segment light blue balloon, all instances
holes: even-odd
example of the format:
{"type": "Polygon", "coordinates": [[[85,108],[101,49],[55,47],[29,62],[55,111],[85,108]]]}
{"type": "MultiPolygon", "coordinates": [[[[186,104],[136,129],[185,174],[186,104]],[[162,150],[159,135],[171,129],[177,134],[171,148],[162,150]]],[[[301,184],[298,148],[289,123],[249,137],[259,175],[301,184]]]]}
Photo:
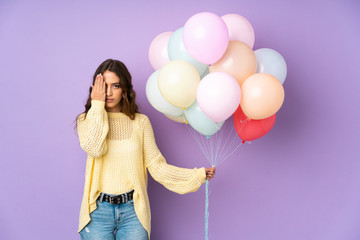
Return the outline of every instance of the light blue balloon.
{"type": "Polygon", "coordinates": [[[219,131],[223,124],[224,124],[224,120],[223,122],[216,123],[214,122],[203,113],[199,106],[197,102],[195,101],[191,106],[187,108],[184,112],[186,118],[191,127],[201,134],[206,136],[210,136],[214,134],[218,131],[219,131]]]}
{"type": "Polygon", "coordinates": [[[165,100],[163,96],[161,95],[160,90],[158,86],[158,77],[160,70],[159,70],[155,72],[149,77],[149,78],[146,85],[146,94],[147,98],[150,103],[154,108],[162,113],[173,116],[180,116],[184,111],[184,110],[171,104],[165,100]]]}
{"type": "Polygon", "coordinates": [[[267,73],[272,75],[276,78],[283,84],[285,80],[287,73],[287,66],[285,61],[281,54],[276,51],[272,49],[268,48],[262,48],[254,51],[256,57],[257,63],[257,68],[256,72],[259,73],[267,73]]]}
{"type": "Polygon", "coordinates": [[[173,32],[173,33],[170,38],[168,44],[168,55],[170,60],[183,60],[188,62],[194,66],[197,70],[198,71],[200,76],[208,69],[208,65],[206,64],[201,63],[193,58],[188,52],[185,47],[183,43],[182,37],[183,27],[182,27],[173,32]]]}

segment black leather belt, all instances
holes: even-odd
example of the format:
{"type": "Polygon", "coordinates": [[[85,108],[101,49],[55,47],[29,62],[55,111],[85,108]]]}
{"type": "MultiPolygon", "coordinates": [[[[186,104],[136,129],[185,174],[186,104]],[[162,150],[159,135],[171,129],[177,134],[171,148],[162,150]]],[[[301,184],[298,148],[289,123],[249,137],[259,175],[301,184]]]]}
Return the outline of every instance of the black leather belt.
{"type": "Polygon", "coordinates": [[[105,201],[105,202],[109,202],[111,204],[120,204],[124,203],[133,199],[133,196],[134,190],[130,191],[130,192],[119,195],[112,196],[104,193],[101,193],[98,199],[100,199],[100,202],[105,201]]]}

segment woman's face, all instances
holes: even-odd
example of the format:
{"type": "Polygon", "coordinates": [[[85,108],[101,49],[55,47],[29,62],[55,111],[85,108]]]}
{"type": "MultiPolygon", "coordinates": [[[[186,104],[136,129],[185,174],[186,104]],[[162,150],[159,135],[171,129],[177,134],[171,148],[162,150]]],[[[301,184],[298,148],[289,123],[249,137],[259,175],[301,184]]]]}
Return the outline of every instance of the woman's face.
{"type": "Polygon", "coordinates": [[[120,87],[120,80],[118,76],[113,72],[106,70],[103,74],[104,79],[106,84],[106,110],[109,112],[120,112],[121,110],[120,102],[122,97],[122,90],[120,87]]]}

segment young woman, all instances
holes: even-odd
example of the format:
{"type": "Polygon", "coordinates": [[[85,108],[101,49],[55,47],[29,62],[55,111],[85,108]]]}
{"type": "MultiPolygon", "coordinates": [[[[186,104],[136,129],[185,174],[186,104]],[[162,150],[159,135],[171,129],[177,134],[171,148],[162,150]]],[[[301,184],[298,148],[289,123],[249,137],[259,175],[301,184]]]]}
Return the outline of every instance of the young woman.
{"type": "Polygon", "coordinates": [[[147,192],[147,169],[154,179],[162,184],[168,189],[181,194],[197,191],[205,179],[211,180],[215,173],[215,168],[186,169],[173,166],[168,164],[157,147],[150,121],[147,116],[139,113],[129,71],[123,63],[117,60],[108,59],[99,66],[93,77],[93,83],[90,89],[89,97],[85,107],[85,111],[77,117],[77,129],[81,146],[88,155],[86,165],[85,182],[83,198],[81,206],[78,231],[82,239],[121,240],[129,239],[140,240],[147,240],[150,236],[150,210],[147,192]]]}

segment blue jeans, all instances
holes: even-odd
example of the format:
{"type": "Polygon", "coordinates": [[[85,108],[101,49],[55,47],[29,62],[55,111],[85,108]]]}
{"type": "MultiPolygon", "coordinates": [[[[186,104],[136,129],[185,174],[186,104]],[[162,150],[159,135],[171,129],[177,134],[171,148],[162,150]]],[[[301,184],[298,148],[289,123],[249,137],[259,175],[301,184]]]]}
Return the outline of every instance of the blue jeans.
{"type": "Polygon", "coordinates": [[[81,238],[83,240],[115,240],[113,239],[122,240],[148,240],[148,233],[143,227],[138,218],[135,212],[133,200],[128,201],[119,205],[112,205],[107,202],[102,202],[98,199],[96,202],[97,208],[90,214],[91,220],[80,232],[81,238]]]}

